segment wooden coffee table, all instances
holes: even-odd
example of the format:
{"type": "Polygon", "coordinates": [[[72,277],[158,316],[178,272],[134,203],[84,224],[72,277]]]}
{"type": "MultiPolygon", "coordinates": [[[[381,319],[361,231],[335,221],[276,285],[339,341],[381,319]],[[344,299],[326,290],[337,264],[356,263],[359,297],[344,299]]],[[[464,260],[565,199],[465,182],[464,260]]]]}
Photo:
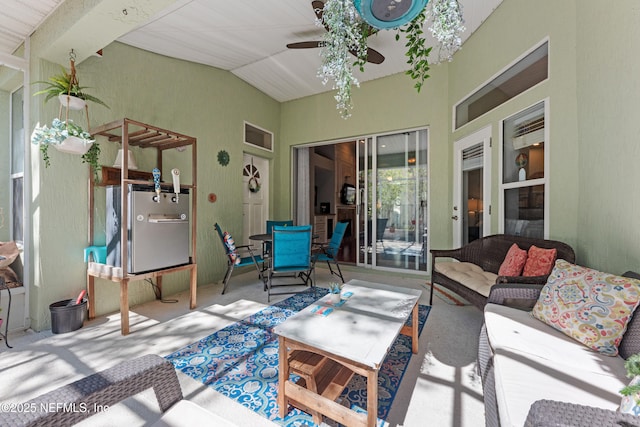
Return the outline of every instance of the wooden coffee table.
{"type": "Polygon", "coordinates": [[[411,336],[413,354],[418,352],[418,301],[423,291],[351,279],[343,288],[343,295],[348,292],[353,293],[340,307],[333,307],[327,295],[274,328],[274,332],[279,335],[279,384],[278,396],[279,414],[282,419],[287,415],[289,403],[312,414],[317,425],[321,422],[321,414],[348,426],[375,426],[377,420],[378,398],[378,372],[392,344],[400,333],[411,336]],[[367,413],[358,413],[335,402],[346,386],[354,372],[367,378],[367,413]],[[290,373],[298,374],[302,378],[296,383],[290,380],[290,373]],[[412,326],[405,326],[405,322],[413,312],[412,326]],[[326,315],[318,313],[334,309],[326,315]]]}

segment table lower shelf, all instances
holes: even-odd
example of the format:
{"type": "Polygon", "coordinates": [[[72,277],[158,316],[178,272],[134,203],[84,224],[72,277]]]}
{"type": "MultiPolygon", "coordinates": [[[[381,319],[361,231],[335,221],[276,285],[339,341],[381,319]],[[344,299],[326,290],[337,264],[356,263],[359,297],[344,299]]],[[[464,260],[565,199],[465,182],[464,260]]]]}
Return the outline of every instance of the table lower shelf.
{"type": "Polygon", "coordinates": [[[162,276],[166,274],[182,271],[189,270],[190,274],[190,278],[189,291],[190,291],[189,308],[192,309],[196,308],[197,280],[197,263],[189,263],[191,264],[182,265],[140,274],[128,274],[124,277],[114,276],[113,273],[114,268],[111,266],[111,274],[103,274],[103,270],[91,271],[87,270],[87,282],[89,305],[89,319],[95,318],[95,277],[97,277],[120,283],[120,304],[121,326],[121,335],[129,335],[129,313],[128,286],[130,281],[136,281],[148,279],[156,279],[156,285],[162,292],[162,276]]]}
{"type": "MultiPolygon", "coordinates": [[[[310,352],[297,350],[292,352],[289,362],[290,372],[301,376],[295,384],[289,380],[286,386],[287,392],[291,397],[289,401],[292,405],[312,415],[315,423],[322,424],[322,415],[317,411],[310,408],[299,400],[295,397],[298,393],[300,387],[311,391],[329,400],[334,401],[339,397],[348,384],[354,374],[352,370],[329,358],[310,352]]],[[[325,413],[330,419],[333,413],[328,407],[325,413]]]]}

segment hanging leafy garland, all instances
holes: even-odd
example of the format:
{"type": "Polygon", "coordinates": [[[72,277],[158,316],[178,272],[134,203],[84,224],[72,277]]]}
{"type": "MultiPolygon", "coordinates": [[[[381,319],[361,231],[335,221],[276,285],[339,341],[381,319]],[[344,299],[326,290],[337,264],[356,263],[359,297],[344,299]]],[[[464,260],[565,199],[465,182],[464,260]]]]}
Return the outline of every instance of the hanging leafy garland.
{"type": "Polygon", "coordinates": [[[352,0],[327,0],[323,7],[322,20],[316,19],[316,25],[323,26],[328,30],[323,37],[323,47],[321,51],[322,65],[318,72],[318,76],[322,79],[323,84],[327,84],[328,80],[333,80],[333,89],[337,90],[335,97],[337,103],[336,107],[344,119],[350,117],[352,108],[351,97],[351,85],[359,86],[359,82],[353,74],[352,67],[357,65],[362,72],[367,58],[366,32],[369,26],[362,21],[353,4],[352,0]],[[354,64],[351,64],[350,51],[354,52],[356,59],[354,64]]]}
{"type": "MultiPolygon", "coordinates": [[[[322,12],[322,19],[316,19],[316,25],[324,27],[328,30],[323,38],[321,54],[322,64],[318,72],[323,84],[327,84],[329,80],[333,80],[333,89],[337,90],[335,96],[336,106],[342,118],[349,119],[353,107],[351,99],[351,89],[353,85],[359,87],[359,82],[353,74],[353,67],[357,66],[362,72],[367,61],[367,38],[370,34],[372,28],[363,21],[354,6],[352,0],[326,0],[322,12]],[[351,63],[350,52],[356,56],[355,62],[351,63]]],[[[400,38],[400,32],[406,35],[407,63],[411,66],[405,73],[417,82],[413,85],[419,93],[424,82],[429,76],[428,72],[430,68],[428,58],[432,48],[426,46],[426,39],[423,30],[426,20],[434,20],[429,29],[439,44],[439,63],[443,58],[451,61],[454,53],[461,47],[460,34],[465,30],[461,7],[457,0],[432,0],[426,8],[408,24],[397,30],[396,41],[400,38]]]]}
{"type": "Polygon", "coordinates": [[[454,53],[461,47],[462,41],[460,35],[466,30],[462,13],[462,7],[457,0],[432,0],[428,14],[428,18],[433,22],[429,28],[433,36],[439,42],[438,62],[445,60],[452,61],[454,53]]]}

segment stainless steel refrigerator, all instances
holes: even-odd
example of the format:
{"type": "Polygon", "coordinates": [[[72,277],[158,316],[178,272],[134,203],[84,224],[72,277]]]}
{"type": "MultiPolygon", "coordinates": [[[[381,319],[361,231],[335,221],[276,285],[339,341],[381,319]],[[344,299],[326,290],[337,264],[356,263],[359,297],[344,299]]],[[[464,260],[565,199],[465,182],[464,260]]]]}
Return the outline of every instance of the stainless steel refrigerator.
{"type": "MultiPolygon", "coordinates": [[[[127,221],[128,237],[128,253],[127,272],[132,273],[142,273],[190,263],[190,234],[189,189],[182,189],[178,196],[165,187],[158,198],[153,186],[139,185],[128,185],[128,203],[129,209],[127,221]]],[[[121,256],[121,241],[121,186],[108,186],[106,193],[106,230],[107,264],[117,267],[122,267],[121,256]]]]}

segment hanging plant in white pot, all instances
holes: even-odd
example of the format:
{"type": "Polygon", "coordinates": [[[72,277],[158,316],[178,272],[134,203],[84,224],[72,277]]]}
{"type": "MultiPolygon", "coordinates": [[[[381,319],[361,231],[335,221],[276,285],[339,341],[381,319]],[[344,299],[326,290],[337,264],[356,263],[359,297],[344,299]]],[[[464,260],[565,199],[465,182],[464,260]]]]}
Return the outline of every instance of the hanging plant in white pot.
{"type": "Polygon", "coordinates": [[[55,117],[52,122],[51,127],[45,126],[36,126],[31,136],[31,142],[39,146],[46,167],[50,166],[50,160],[48,152],[49,146],[52,146],[58,150],[63,152],[82,155],[83,163],[89,163],[96,170],[100,168],[97,162],[100,151],[99,145],[95,141],[88,132],[71,120],[63,121],[55,117]]]}
{"type": "Polygon", "coordinates": [[[39,146],[46,167],[50,166],[49,149],[50,144],[59,151],[71,154],[81,155],[83,163],[87,163],[91,166],[96,174],[100,167],[98,160],[100,152],[100,147],[86,130],[69,119],[69,110],[79,110],[84,109],[88,128],[89,124],[88,108],[85,101],[91,101],[109,108],[102,100],[83,91],[87,88],[80,85],[76,73],[75,62],[75,54],[72,49],[70,55],[70,74],[61,66],[61,73],[53,76],[46,81],[38,81],[33,83],[47,84],[46,88],[33,94],[35,95],[45,95],[44,103],[57,97],[61,105],[58,116],[62,118],[62,106],[66,107],[65,119],[54,118],[50,127],[37,125],[31,136],[32,143],[39,146]]]}

